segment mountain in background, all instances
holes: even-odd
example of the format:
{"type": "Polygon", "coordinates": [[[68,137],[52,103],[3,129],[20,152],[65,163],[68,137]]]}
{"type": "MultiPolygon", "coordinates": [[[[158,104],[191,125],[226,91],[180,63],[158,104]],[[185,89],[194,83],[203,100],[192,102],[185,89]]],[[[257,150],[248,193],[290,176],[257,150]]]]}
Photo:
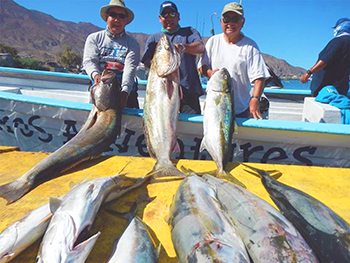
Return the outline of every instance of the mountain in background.
{"type": "MultiPolygon", "coordinates": [[[[86,37],[91,33],[101,30],[101,28],[89,23],[80,22],[76,23],[56,19],[50,15],[33,10],[29,10],[19,5],[12,0],[0,0],[0,43],[6,44],[16,48],[20,56],[31,57],[43,62],[55,62],[57,54],[63,51],[65,45],[76,53],[83,54],[84,45],[86,37]]],[[[276,75],[283,77],[295,77],[301,75],[306,71],[299,67],[293,67],[284,60],[279,59],[267,54],[263,54],[266,63],[272,68],[276,75]]],[[[149,35],[141,33],[133,33],[127,32],[131,35],[139,42],[142,55],[145,45],[145,43],[149,35]]],[[[204,37],[204,42],[208,39],[204,37]]]]}

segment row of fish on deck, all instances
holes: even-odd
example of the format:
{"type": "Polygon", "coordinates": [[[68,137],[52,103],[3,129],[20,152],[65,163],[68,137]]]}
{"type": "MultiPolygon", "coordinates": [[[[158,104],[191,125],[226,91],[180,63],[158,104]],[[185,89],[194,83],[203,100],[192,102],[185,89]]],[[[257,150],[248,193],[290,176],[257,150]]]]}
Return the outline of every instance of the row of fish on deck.
{"type": "MultiPolygon", "coordinates": [[[[227,81],[229,77],[225,68],[215,73],[208,83],[208,91],[204,114],[204,136],[200,150],[206,149],[212,157],[218,168],[214,177],[208,174],[201,175],[191,172],[182,172],[175,167],[171,160],[172,152],[178,150],[176,131],[180,97],[179,78],[180,51],[176,49],[165,35],[159,42],[152,63],[145,99],[143,123],[148,151],[157,161],[152,171],[140,178],[129,177],[123,174],[86,181],[74,187],[66,195],[56,198],[51,197],[50,202],[34,210],[24,218],[6,228],[0,235],[0,262],[8,262],[37,240],[43,236],[36,262],[84,262],[98,239],[100,233],[84,238],[92,225],[101,205],[114,200],[146,182],[151,177],[168,176],[185,177],[176,192],[170,211],[168,221],[178,262],[350,262],[350,226],[330,209],[320,202],[307,194],[278,182],[266,172],[250,167],[254,172],[258,172],[263,184],[280,211],[277,210],[265,201],[246,190],[245,186],[224,169],[227,163],[234,127],[234,114],[230,88],[227,81]],[[223,177],[234,183],[221,180],[223,177]],[[186,178],[183,173],[189,174],[186,178]]],[[[0,186],[0,195],[10,203],[15,202],[38,184],[38,180],[52,178],[54,171],[56,176],[84,161],[99,156],[115,139],[121,131],[121,112],[119,90],[120,84],[112,72],[104,71],[101,83],[91,88],[91,97],[94,105],[86,122],[76,136],[21,177],[13,182],[0,186]]],[[[147,226],[138,217],[134,217],[117,244],[108,262],[157,262],[159,256],[160,246],[155,246],[147,226]]]]}

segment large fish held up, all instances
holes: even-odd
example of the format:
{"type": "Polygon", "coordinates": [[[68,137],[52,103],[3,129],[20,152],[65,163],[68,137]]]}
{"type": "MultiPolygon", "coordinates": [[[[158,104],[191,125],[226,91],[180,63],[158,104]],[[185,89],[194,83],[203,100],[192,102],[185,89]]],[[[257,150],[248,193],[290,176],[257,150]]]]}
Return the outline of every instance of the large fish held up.
{"type": "Polygon", "coordinates": [[[206,92],[207,92],[204,108],[203,128],[204,132],[204,136],[201,143],[200,151],[207,150],[210,155],[217,165],[217,170],[215,174],[216,177],[223,178],[234,182],[243,187],[245,186],[225,170],[227,164],[231,153],[232,145],[232,141],[234,130],[235,115],[234,108],[234,102],[232,96],[233,89],[231,86],[230,75],[226,68],[223,68],[218,71],[209,79],[206,92]]]}
{"type": "Polygon", "coordinates": [[[50,202],[50,206],[53,216],[42,241],[36,262],[40,263],[47,262],[51,263],[76,262],[85,262],[97,239],[101,232],[99,232],[90,237],[86,238],[86,233],[91,227],[102,203],[108,202],[114,200],[135,188],[140,186],[150,178],[151,174],[145,176],[140,178],[133,178],[121,175],[99,178],[77,185],[68,193],[62,198],[51,198],[50,202]]]}
{"type": "Polygon", "coordinates": [[[266,171],[249,166],[245,164],[244,165],[259,173],[262,182],[269,194],[271,198],[285,217],[297,228],[322,263],[350,263],[350,226],[337,214],[321,202],[309,195],[301,191],[277,181],[272,177],[266,171]]]}
{"type": "Polygon", "coordinates": [[[285,262],[312,263],[317,263],[319,262],[312,250],[298,231],[278,210],[259,197],[236,185],[205,174],[202,178],[208,182],[216,191],[217,197],[234,223],[253,261],[261,263],[281,263],[285,262]]]}
{"type": "Polygon", "coordinates": [[[183,180],[177,191],[172,204],[169,220],[169,224],[171,228],[172,239],[177,256],[178,261],[181,263],[199,262],[203,263],[222,262],[250,262],[249,257],[243,243],[232,222],[221,209],[222,208],[216,197],[215,191],[201,178],[195,175],[190,175],[183,180]]]}
{"type": "Polygon", "coordinates": [[[173,175],[178,176],[185,176],[172,164],[171,157],[172,152],[179,152],[179,146],[177,140],[177,126],[181,92],[179,67],[181,62],[180,54],[174,46],[166,34],[158,42],[152,61],[146,91],[144,107],[143,122],[144,133],[148,151],[151,157],[158,160],[152,171],[162,170],[153,177],[173,175]]]}
{"type": "Polygon", "coordinates": [[[85,123],[78,133],[69,141],[35,166],[20,178],[10,183],[0,186],[0,196],[8,201],[8,204],[17,200],[30,191],[39,180],[43,180],[61,175],[62,173],[84,161],[97,157],[111,145],[120,134],[121,128],[121,117],[122,112],[120,90],[120,83],[114,72],[106,70],[102,73],[101,82],[91,88],[91,98],[93,103],[93,107],[85,123]]]}

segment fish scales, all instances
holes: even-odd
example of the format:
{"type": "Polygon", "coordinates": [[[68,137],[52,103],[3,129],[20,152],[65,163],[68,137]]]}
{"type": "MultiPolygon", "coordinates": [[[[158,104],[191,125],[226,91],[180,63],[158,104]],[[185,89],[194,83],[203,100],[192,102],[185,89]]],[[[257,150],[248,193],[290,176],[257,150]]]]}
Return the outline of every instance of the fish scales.
{"type": "Polygon", "coordinates": [[[121,237],[118,242],[108,262],[109,263],[123,263],[127,262],[132,263],[155,263],[158,261],[159,253],[155,248],[150,234],[142,220],[137,217],[134,217],[121,237]]]}
{"type": "Polygon", "coordinates": [[[169,222],[171,229],[172,238],[177,257],[180,263],[189,262],[250,262],[243,243],[230,219],[224,214],[213,190],[205,181],[197,176],[191,175],[185,178],[178,188],[171,207],[169,222]]]}
{"type": "Polygon", "coordinates": [[[9,204],[17,200],[27,193],[40,179],[51,178],[59,175],[82,162],[97,157],[112,144],[120,133],[121,127],[121,116],[122,112],[120,98],[120,84],[116,77],[114,72],[108,71],[104,71],[102,75],[102,82],[93,87],[92,98],[98,106],[94,105],[86,122],[77,134],[69,141],[31,169],[21,177],[10,183],[0,186],[0,197],[5,198],[9,204]],[[98,98],[94,98],[95,93],[99,93],[98,98]],[[110,97],[114,99],[104,99],[104,97],[110,97]],[[105,109],[100,111],[99,107],[105,109]]]}
{"type": "Polygon", "coordinates": [[[100,178],[83,183],[76,186],[61,199],[51,199],[50,203],[50,207],[53,213],[53,216],[41,244],[36,262],[48,262],[52,263],[59,262],[84,262],[91,251],[100,233],[98,233],[82,241],[78,239],[85,231],[90,229],[100,207],[102,203],[113,200],[119,197],[142,184],[151,176],[149,175],[139,178],[130,178],[123,175],[115,175],[117,176],[100,178]]]}
{"type": "Polygon", "coordinates": [[[328,263],[345,263],[350,262],[350,227],[348,223],[328,207],[318,200],[311,196],[303,192],[292,187],[279,182],[273,178],[265,171],[250,166],[244,165],[259,173],[262,182],[269,194],[271,198],[285,217],[295,226],[307,242],[321,262],[328,263]]]}
{"type": "Polygon", "coordinates": [[[254,262],[265,263],[296,262],[301,263],[312,262],[316,263],[319,262],[316,256],[298,231],[279,211],[262,199],[246,190],[234,184],[223,181],[206,174],[202,176],[216,191],[218,200],[223,204],[225,210],[233,221],[253,261],[254,262]]]}
{"type": "Polygon", "coordinates": [[[175,175],[184,176],[171,162],[171,155],[173,151],[178,151],[177,134],[177,129],[178,115],[180,103],[180,75],[179,71],[180,61],[180,55],[171,42],[168,36],[164,35],[158,42],[152,62],[146,90],[143,119],[143,127],[148,151],[151,157],[158,160],[152,171],[163,169],[154,176],[175,175]]]}
{"type": "Polygon", "coordinates": [[[48,203],[32,211],[24,217],[14,223],[5,229],[0,235],[0,263],[8,262],[14,258],[24,250],[32,244],[43,235],[49,224],[52,214],[49,207],[48,203]]]}
{"type": "Polygon", "coordinates": [[[225,68],[223,68],[213,74],[208,82],[207,87],[207,94],[205,103],[203,123],[204,135],[201,145],[200,151],[207,150],[217,166],[219,173],[223,173],[226,165],[228,163],[231,152],[233,132],[234,132],[234,107],[231,93],[233,88],[230,85],[230,76],[228,72],[225,68]]]}

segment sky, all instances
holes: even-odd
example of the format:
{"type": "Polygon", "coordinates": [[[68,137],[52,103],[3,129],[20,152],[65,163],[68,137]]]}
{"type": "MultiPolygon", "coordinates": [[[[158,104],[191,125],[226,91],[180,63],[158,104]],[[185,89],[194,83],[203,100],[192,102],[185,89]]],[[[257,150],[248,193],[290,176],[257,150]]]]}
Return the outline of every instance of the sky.
{"type": "MultiPolygon", "coordinates": [[[[339,18],[350,17],[350,0],[241,0],[246,20],[242,32],[256,42],[262,52],[286,61],[293,66],[308,69],[312,67],[317,60],[319,53],[333,37],[333,27],[339,18]]],[[[50,15],[59,20],[77,22],[88,22],[103,28],[107,25],[99,15],[101,7],[109,4],[109,0],[61,0],[57,1],[47,0],[13,0],[18,4],[28,9],[43,12],[50,15]]],[[[217,34],[222,32],[219,19],[223,8],[230,0],[223,1],[219,0],[173,0],[177,6],[180,14],[180,26],[194,26],[202,36],[209,37],[211,28],[217,34]]],[[[158,17],[160,4],[164,1],[154,0],[125,0],[125,5],[135,13],[135,19],[125,29],[130,32],[150,34],[160,31],[161,27],[158,17]]]]}

